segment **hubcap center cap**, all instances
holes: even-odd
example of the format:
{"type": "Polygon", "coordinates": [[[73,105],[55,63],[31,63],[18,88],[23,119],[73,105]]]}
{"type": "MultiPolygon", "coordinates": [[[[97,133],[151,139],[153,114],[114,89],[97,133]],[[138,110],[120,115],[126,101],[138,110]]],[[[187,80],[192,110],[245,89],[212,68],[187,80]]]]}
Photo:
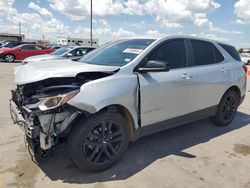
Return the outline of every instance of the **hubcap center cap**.
{"type": "Polygon", "coordinates": [[[105,140],[102,141],[103,144],[107,144],[107,141],[105,140]]]}

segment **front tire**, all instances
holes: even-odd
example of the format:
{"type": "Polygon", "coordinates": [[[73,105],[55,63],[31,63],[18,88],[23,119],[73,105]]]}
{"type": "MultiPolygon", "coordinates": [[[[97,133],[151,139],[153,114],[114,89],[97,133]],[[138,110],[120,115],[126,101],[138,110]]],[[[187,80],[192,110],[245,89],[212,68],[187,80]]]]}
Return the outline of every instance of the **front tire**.
{"type": "Polygon", "coordinates": [[[128,138],[127,122],[122,115],[118,113],[108,112],[99,112],[99,113],[92,115],[87,118],[81,117],[83,118],[78,119],[69,136],[67,145],[69,154],[71,158],[76,164],[79,168],[90,171],[100,171],[108,168],[115,164],[118,159],[119,159],[126,149],[129,141],[128,138]]]}
{"type": "Polygon", "coordinates": [[[7,54],[6,56],[5,54],[5,61],[8,62],[14,62],[15,60],[15,56],[11,54],[7,54]]]}
{"type": "Polygon", "coordinates": [[[225,93],[220,102],[217,108],[217,111],[215,116],[210,119],[218,126],[226,126],[230,124],[234,118],[239,104],[239,98],[234,90],[230,90],[229,91],[225,93]]]}

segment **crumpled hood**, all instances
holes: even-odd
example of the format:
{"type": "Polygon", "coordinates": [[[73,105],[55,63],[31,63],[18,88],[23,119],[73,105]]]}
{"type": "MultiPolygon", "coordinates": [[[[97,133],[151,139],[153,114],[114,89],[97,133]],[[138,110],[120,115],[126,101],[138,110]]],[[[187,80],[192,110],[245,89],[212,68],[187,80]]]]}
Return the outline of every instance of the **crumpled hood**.
{"type": "Polygon", "coordinates": [[[41,61],[53,59],[62,59],[62,57],[60,56],[48,54],[43,54],[45,55],[38,55],[29,57],[23,60],[24,62],[28,62],[28,63],[37,61],[41,61]]]}
{"type": "Polygon", "coordinates": [[[111,66],[93,65],[84,63],[76,62],[69,60],[55,60],[51,61],[47,61],[39,62],[35,62],[17,67],[15,70],[15,83],[16,85],[20,85],[34,82],[47,79],[49,78],[62,77],[75,77],[78,73],[89,72],[113,72],[119,69],[119,67],[117,66],[111,66]]]}

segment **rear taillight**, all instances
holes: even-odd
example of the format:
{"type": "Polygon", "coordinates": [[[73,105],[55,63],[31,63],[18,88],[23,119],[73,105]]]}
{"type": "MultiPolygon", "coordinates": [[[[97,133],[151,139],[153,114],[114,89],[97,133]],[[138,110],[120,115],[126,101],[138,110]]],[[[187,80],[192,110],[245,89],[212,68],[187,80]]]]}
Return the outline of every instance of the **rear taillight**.
{"type": "Polygon", "coordinates": [[[248,71],[248,69],[246,65],[244,63],[243,68],[246,74],[248,71]]]}

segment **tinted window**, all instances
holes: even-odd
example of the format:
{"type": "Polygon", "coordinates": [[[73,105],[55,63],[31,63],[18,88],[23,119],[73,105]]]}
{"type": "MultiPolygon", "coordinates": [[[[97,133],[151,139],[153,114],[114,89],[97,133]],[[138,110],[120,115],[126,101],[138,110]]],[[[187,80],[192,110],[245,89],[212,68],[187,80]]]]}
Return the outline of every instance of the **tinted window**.
{"type": "Polygon", "coordinates": [[[224,59],[223,55],[221,54],[217,48],[213,45],[214,52],[215,58],[215,63],[219,63],[223,61],[224,59]]]}
{"type": "Polygon", "coordinates": [[[79,48],[75,50],[75,52],[74,56],[82,56],[88,53],[88,49],[86,48],[79,48]]]}
{"type": "Polygon", "coordinates": [[[21,49],[24,50],[34,50],[34,45],[24,45],[26,46],[22,46],[21,49]]]}
{"type": "Polygon", "coordinates": [[[193,49],[194,66],[202,65],[206,65],[218,63],[222,61],[223,61],[224,58],[223,57],[216,47],[211,43],[197,40],[191,40],[192,49],[193,49]]]}
{"type": "Polygon", "coordinates": [[[169,41],[159,47],[150,55],[148,60],[157,60],[169,63],[170,65],[170,69],[186,67],[187,66],[187,62],[185,45],[184,40],[180,39],[181,40],[177,40],[169,41]]]}
{"type": "Polygon", "coordinates": [[[240,61],[241,61],[241,59],[239,55],[239,54],[235,48],[235,47],[228,45],[223,44],[219,44],[223,49],[224,47],[224,51],[225,49],[235,60],[240,61]]]}

